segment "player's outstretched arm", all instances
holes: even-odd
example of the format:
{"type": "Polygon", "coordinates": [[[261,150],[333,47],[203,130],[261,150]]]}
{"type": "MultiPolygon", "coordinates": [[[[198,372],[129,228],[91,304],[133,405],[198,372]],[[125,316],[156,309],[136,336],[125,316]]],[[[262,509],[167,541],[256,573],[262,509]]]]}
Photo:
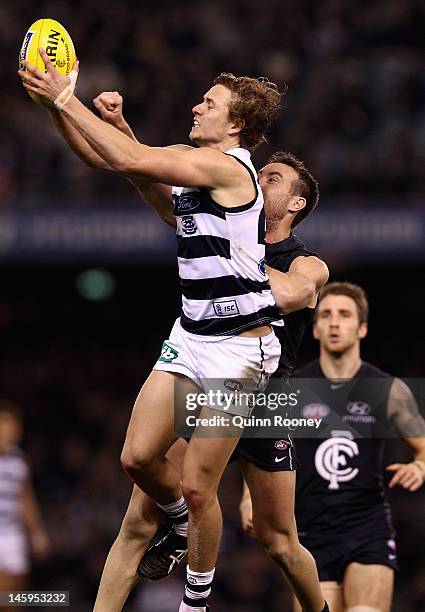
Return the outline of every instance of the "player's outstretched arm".
{"type": "Polygon", "coordinates": [[[418,409],[417,403],[409,387],[399,378],[395,378],[391,387],[387,407],[387,412],[389,421],[401,435],[412,450],[415,458],[409,463],[405,464],[399,463],[388,465],[386,469],[394,474],[389,484],[390,488],[398,485],[412,492],[420,488],[425,483],[425,421],[418,409]]]}
{"type": "Polygon", "coordinates": [[[315,308],[318,292],[326,283],[329,276],[329,272],[325,263],[316,257],[312,256],[300,256],[295,259],[286,273],[280,271],[274,268],[266,267],[269,278],[273,296],[279,309],[285,314],[307,307],[315,308]]]}
{"type": "Polygon", "coordinates": [[[108,171],[113,171],[112,167],[99,156],[72,125],[58,110],[52,108],[48,110],[52,122],[60,134],[76,155],[87,165],[96,169],[108,171]]]}
{"type": "MultiPolygon", "coordinates": [[[[174,228],[176,224],[172,209],[171,190],[169,186],[158,183],[153,183],[149,180],[135,177],[127,177],[143,200],[151,206],[164,222],[174,228]]],[[[54,123],[66,141],[80,158],[91,167],[104,170],[113,171],[111,167],[95,152],[65,116],[57,110],[51,109],[51,115],[54,123]]],[[[136,142],[138,141],[134,133],[124,117],[123,112],[123,97],[117,91],[103,92],[92,101],[99,112],[103,121],[110,124],[136,142]]],[[[186,150],[192,148],[185,145],[172,145],[169,147],[179,150],[186,150]]]]}
{"type": "Polygon", "coordinates": [[[118,173],[151,180],[169,185],[194,186],[216,189],[234,187],[245,172],[238,163],[230,158],[224,160],[222,154],[212,149],[207,148],[190,150],[185,152],[146,146],[135,142],[97,117],[76,98],[70,88],[70,80],[56,71],[46,53],[41,48],[39,52],[46,67],[46,74],[23,60],[24,70],[17,71],[26,89],[44,96],[55,104],[62,111],[91,147],[118,173]]]}
{"type": "MultiPolygon", "coordinates": [[[[53,124],[65,141],[79,158],[88,166],[98,169],[112,171],[111,167],[93,150],[79,133],[65,117],[61,115],[59,111],[53,108],[49,108],[48,110],[53,124]]],[[[74,89],[77,82],[80,62],[76,61],[72,70],[74,89]]]]}
{"type": "MultiPolygon", "coordinates": [[[[99,170],[113,171],[113,169],[103,158],[98,155],[66,117],[55,108],[49,108],[49,114],[54,125],[67,143],[80,159],[89,166],[99,170]]],[[[113,126],[134,141],[138,142],[131,128],[123,116],[123,97],[116,91],[111,92],[103,92],[93,99],[93,103],[99,112],[103,120],[113,126]]],[[[73,69],[78,77],[79,65],[77,61],[73,69]]]]}
{"type": "MultiPolygon", "coordinates": [[[[151,206],[164,222],[174,228],[176,227],[176,223],[172,208],[171,187],[160,183],[153,183],[149,180],[141,178],[128,176],[128,179],[135,188],[141,198],[151,206]]],[[[138,142],[137,138],[129,125],[125,119],[123,113],[123,97],[116,91],[111,92],[103,92],[96,97],[93,101],[94,106],[96,107],[104,121],[112,125],[123,133],[130,137],[133,141],[138,142]]],[[[192,148],[186,145],[180,144],[178,145],[171,145],[167,148],[179,150],[187,150],[192,148]]]]}

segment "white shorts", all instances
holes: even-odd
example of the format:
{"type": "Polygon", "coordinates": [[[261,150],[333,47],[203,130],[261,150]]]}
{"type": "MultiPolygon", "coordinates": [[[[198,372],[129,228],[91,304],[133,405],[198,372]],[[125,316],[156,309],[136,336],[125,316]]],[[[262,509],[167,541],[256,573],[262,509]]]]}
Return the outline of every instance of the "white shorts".
{"type": "Polygon", "coordinates": [[[0,533],[0,571],[10,575],[26,575],[29,571],[29,554],[28,541],[25,533],[0,533]]]}
{"type": "MultiPolygon", "coordinates": [[[[182,374],[190,379],[207,394],[210,389],[221,389],[223,393],[238,391],[246,393],[255,393],[264,390],[272,373],[277,369],[281,351],[280,343],[273,331],[268,335],[260,337],[230,336],[202,336],[185,332],[177,318],[169,338],[163,344],[161,354],[153,369],[182,374]]],[[[230,414],[248,417],[253,407],[236,405],[224,408],[214,404],[209,407],[219,410],[225,410],[230,414]]]]}

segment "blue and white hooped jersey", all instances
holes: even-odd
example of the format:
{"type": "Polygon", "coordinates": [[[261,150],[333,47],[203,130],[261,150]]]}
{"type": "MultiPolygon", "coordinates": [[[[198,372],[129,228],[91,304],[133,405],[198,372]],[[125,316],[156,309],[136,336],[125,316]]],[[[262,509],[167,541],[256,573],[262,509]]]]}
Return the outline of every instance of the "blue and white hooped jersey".
{"type": "Polygon", "coordinates": [[[178,263],[182,298],[181,326],[188,332],[203,335],[236,335],[248,329],[271,323],[281,317],[275,304],[265,270],[265,219],[263,198],[249,151],[241,148],[233,148],[225,153],[234,157],[245,167],[250,174],[256,190],[256,196],[250,203],[232,208],[226,208],[215,202],[206,188],[191,188],[173,187],[173,206],[177,224],[178,263]]]}
{"type": "Polygon", "coordinates": [[[22,493],[25,482],[29,476],[29,468],[22,452],[19,448],[15,447],[4,453],[0,453],[0,535],[19,532],[24,529],[21,515],[22,493]]]}

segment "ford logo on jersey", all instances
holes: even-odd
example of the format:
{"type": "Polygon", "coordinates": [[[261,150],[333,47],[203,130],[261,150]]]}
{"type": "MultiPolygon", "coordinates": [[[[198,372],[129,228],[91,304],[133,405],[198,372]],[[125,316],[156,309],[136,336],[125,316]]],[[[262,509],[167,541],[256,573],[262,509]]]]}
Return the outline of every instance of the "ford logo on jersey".
{"type": "Polygon", "coordinates": [[[190,235],[194,234],[197,230],[197,226],[195,221],[193,217],[191,216],[183,216],[181,219],[183,233],[190,235]]]}
{"type": "Polygon", "coordinates": [[[176,211],[179,212],[189,212],[197,208],[200,204],[200,200],[195,197],[191,195],[184,195],[177,198],[175,203],[176,211]]]}

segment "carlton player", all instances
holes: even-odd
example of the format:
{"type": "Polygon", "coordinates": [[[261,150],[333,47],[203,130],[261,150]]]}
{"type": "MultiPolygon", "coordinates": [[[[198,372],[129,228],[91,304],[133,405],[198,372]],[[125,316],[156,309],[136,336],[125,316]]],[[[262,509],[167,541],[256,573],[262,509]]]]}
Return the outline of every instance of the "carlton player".
{"type": "MultiPolygon", "coordinates": [[[[368,303],[363,288],[349,283],[330,283],[322,290],[314,324],[314,336],[320,342],[320,358],[296,371],[296,378],[309,379],[310,401],[300,403],[300,417],[322,417],[323,425],[320,439],[297,437],[296,445],[299,468],[297,475],[296,517],[300,541],[315,557],[323,593],[332,612],[388,612],[391,606],[394,572],[397,567],[395,535],[383,482],[383,464],[384,436],[388,436],[390,424],[404,438],[414,453],[414,460],[407,464],[391,464],[386,469],[393,474],[389,486],[399,485],[410,491],[415,491],[423,484],[425,477],[425,424],[410,390],[402,381],[361,360],[359,343],[367,334],[368,303]]],[[[242,522],[247,534],[255,536],[249,494],[245,491],[241,507],[242,522]]],[[[294,612],[301,610],[299,603],[294,601],[294,612]]]]}
{"type": "Polygon", "coordinates": [[[414,460],[407,464],[395,464],[385,467],[392,475],[389,486],[399,485],[409,491],[415,491],[423,484],[425,477],[425,422],[419,414],[412,392],[401,380],[390,376],[371,364],[361,361],[360,343],[367,333],[368,303],[363,288],[349,283],[331,283],[322,290],[313,328],[314,337],[320,342],[320,357],[297,371],[296,377],[317,379],[313,383],[315,403],[300,407],[302,415],[313,411],[329,422],[325,439],[297,438],[296,445],[300,467],[297,477],[297,493],[296,514],[300,540],[312,553],[316,560],[323,591],[332,612],[388,612],[391,606],[394,572],[397,567],[395,535],[385,491],[382,462],[386,425],[391,424],[407,442],[414,454],[414,460]],[[332,424],[331,411],[337,411],[337,420],[332,424]]]}

